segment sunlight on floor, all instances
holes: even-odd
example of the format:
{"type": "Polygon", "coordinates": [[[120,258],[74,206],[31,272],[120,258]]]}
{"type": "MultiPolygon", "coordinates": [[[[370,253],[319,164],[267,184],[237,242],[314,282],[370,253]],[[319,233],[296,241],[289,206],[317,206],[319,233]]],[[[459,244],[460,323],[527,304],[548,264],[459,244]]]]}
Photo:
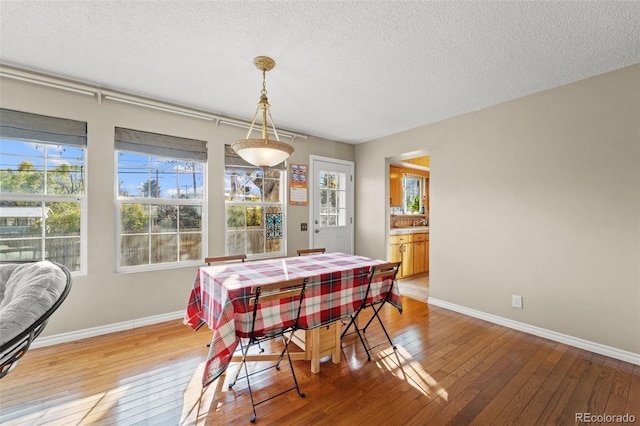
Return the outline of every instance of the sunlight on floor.
{"type": "Polygon", "coordinates": [[[401,345],[396,345],[396,350],[390,347],[379,352],[379,358],[376,362],[379,367],[385,368],[397,377],[401,379],[405,380],[424,395],[430,398],[440,398],[447,402],[449,393],[437,383],[424,369],[421,364],[413,359],[410,353],[405,350],[401,345]]]}
{"type": "MultiPolygon", "coordinates": [[[[414,360],[410,353],[402,345],[398,345],[396,350],[390,347],[379,351],[372,361],[376,363],[379,368],[383,368],[399,379],[405,381],[427,398],[448,401],[448,393],[423,367],[419,362],[414,360]]],[[[201,362],[193,373],[184,393],[180,426],[189,426],[204,422],[208,414],[213,411],[218,412],[222,409],[225,401],[220,399],[227,391],[228,375],[224,375],[214,381],[202,392],[201,383],[205,362],[201,362]]],[[[349,357],[345,356],[343,362],[348,362],[349,357]]],[[[234,370],[231,375],[235,374],[234,370]]]]}
{"type": "MultiPolygon", "coordinates": [[[[202,389],[202,379],[206,362],[201,362],[193,374],[184,392],[181,419],[179,424],[182,426],[193,425],[204,422],[208,414],[212,411],[218,412],[223,406],[225,401],[213,401],[219,398],[226,392],[228,392],[228,374],[224,374],[209,384],[208,388],[202,389]]],[[[232,375],[236,372],[231,372],[232,375]]]]}
{"type": "Polygon", "coordinates": [[[223,380],[224,376],[216,380],[206,389],[202,390],[202,380],[204,369],[206,362],[201,362],[194,372],[184,392],[180,425],[192,425],[196,424],[198,420],[203,420],[212,402],[214,389],[218,387],[218,381],[223,380]]]}
{"type": "Polygon", "coordinates": [[[2,424],[11,425],[40,424],[43,422],[47,424],[55,424],[59,422],[78,424],[91,424],[92,413],[99,408],[100,412],[117,405],[119,399],[124,396],[130,387],[124,385],[111,389],[108,391],[81,398],[73,398],[73,400],[66,403],[61,403],[49,408],[45,407],[41,410],[27,414],[22,417],[16,418],[10,422],[2,424]]]}

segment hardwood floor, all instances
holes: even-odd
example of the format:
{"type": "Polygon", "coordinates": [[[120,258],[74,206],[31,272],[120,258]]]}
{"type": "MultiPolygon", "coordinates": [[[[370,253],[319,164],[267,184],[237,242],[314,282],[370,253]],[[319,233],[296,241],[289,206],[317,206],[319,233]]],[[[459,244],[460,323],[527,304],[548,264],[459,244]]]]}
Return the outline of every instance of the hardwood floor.
{"type": "MultiPolygon", "coordinates": [[[[397,347],[395,353],[387,344],[374,349],[372,361],[367,362],[365,352],[354,334],[343,341],[343,359],[339,365],[323,361],[319,375],[311,374],[308,362],[294,361],[296,372],[305,399],[292,392],[257,407],[257,424],[336,425],[468,425],[512,424],[525,425],[576,424],[576,413],[635,416],[635,421],[640,423],[640,367],[530,335],[403,297],[403,315],[387,305],[382,316],[397,347]]],[[[195,333],[178,321],[165,323],[30,351],[10,374],[0,381],[0,424],[7,425],[173,425],[195,424],[201,388],[201,376],[211,331],[203,329],[195,333]]],[[[246,383],[241,381],[230,391],[223,376],[206,390],[199,413],[198,424],[249,424],[251,409],[246,383]]],[[[270,369],[255,387],[278,385],[282,377],[291,380],[285,369],[278,372],[270,369]]],[[[378,342],[385,338],[377,328],[367,333],[369,341],[378,342]]]]}

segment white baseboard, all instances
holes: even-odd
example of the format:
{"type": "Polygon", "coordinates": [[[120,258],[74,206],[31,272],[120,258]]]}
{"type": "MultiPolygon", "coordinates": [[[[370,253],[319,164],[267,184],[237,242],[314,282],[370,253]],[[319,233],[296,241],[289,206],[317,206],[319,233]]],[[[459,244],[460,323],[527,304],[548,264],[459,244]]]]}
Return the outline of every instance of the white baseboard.
{"type": "MultiPolygon", "coordinates": [[[[472,309],[430,297],[428,301],[429,304],[487,321],[554,341],[617,359],[640,366],[640,354],[630,352],[545,329],[472,309]]],[[[39,338],[34,341],[30,348],[43,347],[82,339],[135,328],[167,321],[183,318],[184,311],[175,312],[102,326],[39,338]]]]}
{"type": "Polygon", "coordinates": [[[140,327],[177,319],[184,318],[184,310],[138,319],[81,330],[44,337],[40,337],[34,340],[31,348],[38,348],[83,339],[120,331],[128,330],[140,327]]]}
{"type": "Polygon", "coordinates": [[[564,334],[523,323],[472,309],[466,307],[430,297],[427,304],[436,306],[507,327],[551,340],[596,353],[637,365],[640,365],[640,354],[635,353],[623,350],[564,334]]]}

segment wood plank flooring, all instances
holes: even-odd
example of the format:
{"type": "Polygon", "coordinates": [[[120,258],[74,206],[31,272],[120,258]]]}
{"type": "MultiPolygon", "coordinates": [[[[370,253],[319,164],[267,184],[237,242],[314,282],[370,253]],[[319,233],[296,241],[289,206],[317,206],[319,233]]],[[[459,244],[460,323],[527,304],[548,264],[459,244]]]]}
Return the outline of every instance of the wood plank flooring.
{"type": "MultiPolygon", "coordinates": [[[[384,320],[397,348],[395,352],[386,344],[374,349],[372,361],[367,362],[365,352],[355,335],[343,339],[343,360],[338,366],[324,360],[319,375],[311,374],[309,362],[295,361],[296,373],[305,398],[290,392],[257,407],[257,424],[318,425],[561,425],[576,424],[576,412],[594,415],[630,415],[640,424],[640,367],[530,335],[403,297],[403,315],[387,305],[384,310],[384,320]]],[[[204,329],[194,333],[178,320],[30,351],[13,372],[0,381],[0,425],[188,425],[249,424],[251,409],[246,383],[241,381],[230,391],[225,376],[207,388],[200,407],[201,377],[211,331],[204,329]]],[[[255,389],[278,385],[291,378],[286,369],[269,371],[257,378],[255,389]]],[[[373,344],[384,340],[384,334],[377,327],[366,334],[373,344]]],[[[230,367],[229,376],[238,368],[235,364],[230,367]]]]}

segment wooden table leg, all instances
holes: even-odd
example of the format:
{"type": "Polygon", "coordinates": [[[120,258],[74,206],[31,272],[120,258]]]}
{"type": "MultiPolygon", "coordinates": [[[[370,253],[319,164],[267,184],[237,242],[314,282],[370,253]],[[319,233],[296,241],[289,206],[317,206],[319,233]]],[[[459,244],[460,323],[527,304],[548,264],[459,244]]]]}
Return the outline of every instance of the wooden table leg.
{"type": "Polygon", "coordinates": [[[331,355],[333,364],[340,364],[341,352],[340,338],[341,332],[340,321],[337,321],[327,326],[327,325],[308,330],[298,330],[294,335],[293,342],[299,347],[304,349],[305,359],[311,361],[311,372],[315,374],[319,373],[320,369],[320,359],[327,356],[331,355]]]}
{"type": "Polygon", "coordinates": [[[320,327],[308,331],[310,335],[311,339],[311,372],[315,374],[319,373],[320,369],[320,327]]]}
{"type": "Polygon", "coordinates": [[[339,365],[341,356],[341,332],[340,321],[336,321],[334,324],[334,330],[335,328],[334,336],[332,336],[334,341],[332,355],[332,362],[339,365]]]}

